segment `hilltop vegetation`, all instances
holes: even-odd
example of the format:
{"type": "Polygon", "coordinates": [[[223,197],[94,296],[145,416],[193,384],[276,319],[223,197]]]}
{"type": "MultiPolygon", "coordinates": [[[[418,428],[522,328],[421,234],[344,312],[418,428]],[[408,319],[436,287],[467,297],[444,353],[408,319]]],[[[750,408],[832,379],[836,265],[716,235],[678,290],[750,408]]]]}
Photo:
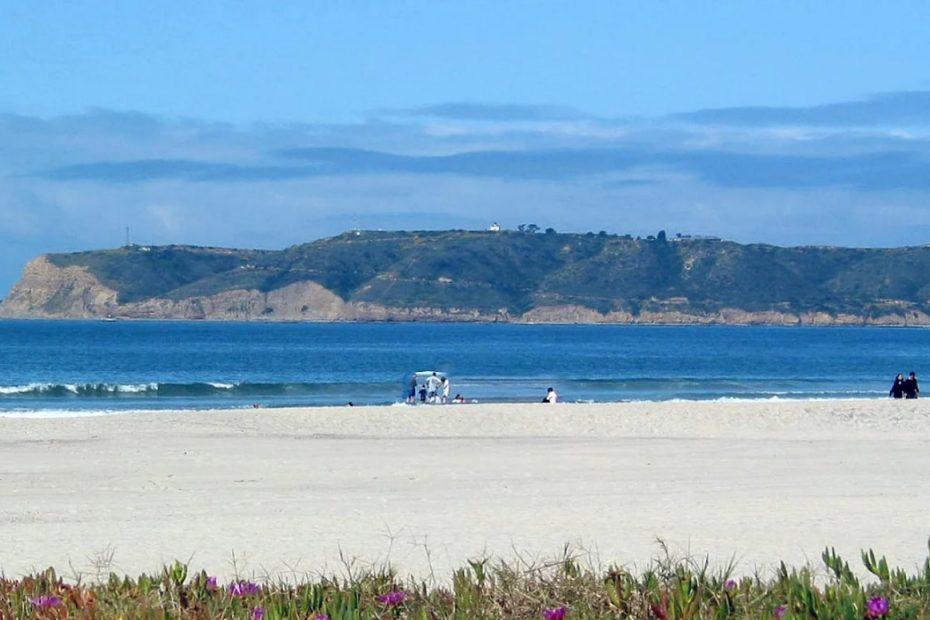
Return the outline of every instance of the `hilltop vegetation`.
{"type": "Polygon", "coordinates": [[[113,250],[48,255],[47,260],[56,267],[81,267],[116,294],[118,304],[142,303],[153,299],[179,301],[244,290],[270,293],[300,282],[317,283],[345,302],[393,309],[428,308],[440,313],[449,311],[517,317],[534,310],[563,307],[635,317],[651,312],[699,316],[730,310],[752,313],[824,313],[834,316],[878,317],[890,314],[918,317],[930,313],[930,247],[863,249],[823,247],[781,247],[759,244],[744,245],[716,239],[652,237],[645,239],[603,234],[561,234],[550,230],[544,233],[505,231],[370,232],[348,233],[277,251],[240,250],[183,246],[127,247],[113,250]]]}

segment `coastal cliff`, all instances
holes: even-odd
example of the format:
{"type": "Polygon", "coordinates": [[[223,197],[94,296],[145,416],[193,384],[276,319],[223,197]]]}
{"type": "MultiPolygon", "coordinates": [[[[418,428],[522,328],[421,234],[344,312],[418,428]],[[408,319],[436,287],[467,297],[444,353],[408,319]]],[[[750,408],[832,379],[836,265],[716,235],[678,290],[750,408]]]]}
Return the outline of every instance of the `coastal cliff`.
{"type": "Polygon", "coordinates": [[[352,321],[427,320],[466,320],[477,321],[494,319],[477,313],[431,308],[390,308],[371,303],[347,302],[331,291],[312,281],[297,282],[269,291],[250,289],[232,289],[208,295],[197,295],[180,299],[157,297],[120,303],[117,292],[103,284],[85,267],[57,267],[44,254],[28,263],[20,280],[0,306],[0,316],[8,318],[128,318],[210,320],[352,321]]]}
{"type": "Polygon", "coordinates": [[[635,239],[615,235],[448,231],[440,232],[355,232],[273,252],[180,246],[129,246],[121,249],[38,256],[27,264],[20,279],[0,306],[0,316],[15,318],[123,318],[294,321],[483,321],[558,323],[930,326],[930,248],[865,249],[744,245],[713,239],[635,239]]]}

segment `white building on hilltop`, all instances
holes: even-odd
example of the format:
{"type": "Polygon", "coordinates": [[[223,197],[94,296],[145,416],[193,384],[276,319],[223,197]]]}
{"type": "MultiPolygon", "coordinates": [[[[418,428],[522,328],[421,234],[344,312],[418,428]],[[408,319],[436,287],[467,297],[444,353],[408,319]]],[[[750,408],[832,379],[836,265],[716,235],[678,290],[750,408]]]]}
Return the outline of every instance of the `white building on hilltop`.
{"type": "Polygon", "coordinates": [[[501,230],[501,226],[496,222],[495,222],[490,225],[490,226],[488,230],[492,232],[498,232],[501,230]]]}

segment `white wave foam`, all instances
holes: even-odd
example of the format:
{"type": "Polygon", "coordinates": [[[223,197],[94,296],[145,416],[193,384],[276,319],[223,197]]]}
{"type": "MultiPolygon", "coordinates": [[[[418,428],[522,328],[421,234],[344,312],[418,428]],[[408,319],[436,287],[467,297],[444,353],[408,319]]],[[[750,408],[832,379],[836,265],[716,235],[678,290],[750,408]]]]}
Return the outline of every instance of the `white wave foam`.
{"type": "Polygon", "coordinates": [[[0,386],[0,394],[20,394],[48,392],[56,388],[61,388],[67,391],[77,394],[79,386],[75,384],[34,383],[10,386],[0,386]]]}
{"type": "Polygon", "coordinates": [[[158,389],[158,383],[147,383],[145,384],[133,384],[123,385],[124,384],[109,386],[108,384],[107,389],[111,391],[125,393],[138,393],[150,391],[154,391],[158,389]],[[110,388],[116,388],[111,390],[110,388]]]}
{"type": "Polygon", "coordinates": [[[44,409],[42,410],[10,410],[6,411],[0,410],[0,418],[29,419],[48,419],[71,418],[96,417],[128,412],[124,411],[108,410],[66,410],[44,409]]]}
{"type": "Polygon", "coordinates": [[[99,392],[120,393],[143,393],[149,391],[155,391],[159,388],[157,383],[132,384],[68,384],[46,383],[30,383],[21,385],[5,386],[0,386],[0,395],[31,394],[41,394],[57,389],[62,389],[73,394],[77,394],[87,390],[99,392]]]}
{"type": "Polygon", "coordinates": [[[30,384],[11,386],[0,386],[0,394],[11,394],[28,393],[51,388],[53,384],[41,383],[30,383],[30,384]]]}
{"type": "Polygon", "coordinates": [[[222,389],[227,390],[234,389],[237,385],[232,383],[212,382],[208,382],[207,384],[217,389],[222,389]]]}
{"type": "Polygon", "coordinates": [[[707,399],[689,398],[656,399],[652,400],[646,399],[641,399],[621,401],[631,403],[689,403],[712,402],[754,403],[763,402],[794,402],[817,401],[847,401],[851,400],[860,401],[876,400],[872,397],[856,396],[851,395],[846,396],[819,397],[800,395],[788,398],[776,396],[766,396],[754,397],[750,396],[742,397],[727,396],[707,399]]]}

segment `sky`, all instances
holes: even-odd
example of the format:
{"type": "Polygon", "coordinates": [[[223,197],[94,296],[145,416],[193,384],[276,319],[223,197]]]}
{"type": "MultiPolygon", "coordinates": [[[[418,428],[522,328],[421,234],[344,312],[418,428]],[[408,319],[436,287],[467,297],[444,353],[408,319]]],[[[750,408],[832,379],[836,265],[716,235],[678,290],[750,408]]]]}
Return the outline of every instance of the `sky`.
{"type": "Polygon", "coordinates": [[[134,242],[280,248],[355,228],[485,228],[494,220],[509,228],[525,222],[560,230],[650,234],[658,231],[711,234],[746,242],[888,246],[922,244],[930,241],[930,36],[930,2],[556,2],[464,1],[328,2],[0,2],[0,296],[14,282],[26,261],[41,253],[119,246],[129,226],[134,242]]]}

